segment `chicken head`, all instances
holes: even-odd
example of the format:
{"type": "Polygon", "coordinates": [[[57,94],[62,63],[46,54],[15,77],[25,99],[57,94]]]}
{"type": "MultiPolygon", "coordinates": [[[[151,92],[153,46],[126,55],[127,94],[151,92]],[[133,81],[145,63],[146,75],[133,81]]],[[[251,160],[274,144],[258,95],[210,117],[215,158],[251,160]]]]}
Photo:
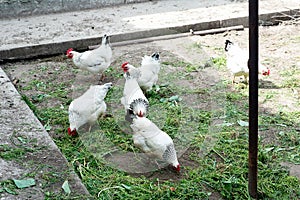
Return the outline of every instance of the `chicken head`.
{"type": "Polygon", "coordinates": [[[69,48],[66,53],[66,55],[68,58],[72,58],[73,56],[73,52],[72,54],[73,48],[69,48]]]}

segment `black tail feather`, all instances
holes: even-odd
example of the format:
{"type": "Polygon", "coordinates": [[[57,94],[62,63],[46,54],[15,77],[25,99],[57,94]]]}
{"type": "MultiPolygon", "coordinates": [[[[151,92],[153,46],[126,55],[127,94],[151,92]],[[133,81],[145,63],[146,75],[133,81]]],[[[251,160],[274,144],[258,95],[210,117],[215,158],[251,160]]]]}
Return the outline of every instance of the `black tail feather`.
{"type": "Polygon", "coordinates": [[[159,60],[159,53],[157,52],[154,53],[150,56],[156,60],[159,60]]]}
{"type": "Polygon", "coordinates": [[[102,38],[102,41],[105,40],[104,43],[105,45],[109,44],[109,39],[111,37],[105,34],[104,35],[102,38]]]}
{"type": "Polygon", "coordinates": [[[225,49],[224,47],[225,51],[228,51],[228,46],[229,44],[233,44],[234,43],[229,40],[226,40],[225,43],[225,49]]]}

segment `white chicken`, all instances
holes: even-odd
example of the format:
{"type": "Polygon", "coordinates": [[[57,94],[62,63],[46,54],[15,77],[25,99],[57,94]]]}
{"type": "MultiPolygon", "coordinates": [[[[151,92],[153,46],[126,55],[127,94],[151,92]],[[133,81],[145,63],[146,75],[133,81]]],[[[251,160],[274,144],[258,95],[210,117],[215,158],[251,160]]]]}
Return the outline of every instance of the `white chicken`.
{"type": "Polygon", "coordinates": [[[148,99],[146,98],[137,81],[135,77],[130,75],[129,73],[124,73],[125,81],[123,93],[123,97],[121,98],[121,102],[124,106],[126,114],[126,115],[125,119],[130,122],[131,122],[134,115],[136,115],[142,117],[146,115],[149,105],[148,99]]]}
{"type": "Polygon", "coordinates": [[[81,69],[83,69],[89,71],[93,73],[101,73],[102,80],[103,76],[103,72],[110,66],[112,58],[112,50],[109,43],[109,36],[105,35],[102,37],[102,41],[101,44],[98,48],[80,53],[73,50],[72,48],[68,49],[66,54],[69,59],[70,57],[73,61],[74,65],[81,69]]]}
{"type": "Polygon", "coordinates": [[[146,91],[151,90],[152,86],[156,84],[158,80],[158,74],[160,70],[160,60],[159,53],[154,53],[150,56],[145,55],[142,59],[141,66],[137,68],[132,65],[128,64],[128,62],[124,63],[122,66],[122,68],[125,73],[127,72],[131,74],[131,76],[133,76],[137,78],[138,83],[142,90],[146,91]]]}
{"type": "Polygon", "coordinates": [[[164,162],[172,166],[176,171],[180,172],[180,165],[178,161],[176,152],[173,141],[169,135],[163,131],[158,128],[154,123],[145,117],[133,117],[133,123],[130,125],[133,131],[133,137],[134,145],[139,148],[149,156],[155,158],[155,160],[159,160],[164,162]]]}
{"type": "Polygon", "coordinates": [[[105,101],[104,103],[104,98],[105,98],[108,91],[112,86],[112,82],[101,85],[92,85],[84,94],[77,98],[73,100],[69,106],[69,120],[70,126],[68,129],[68,134],[71,136],[76,136],[77,134],[77,130],[83,125],[87,123],[90,125],[89,132],[90,130],[92,125],[96,122],[100,115],[105,113],[107,107],[105,101]]]}
{"type": "MultiPolygon", "coordinates": [[[[235,77],[238,76],[244,76],[246,82],[247,81],[248,81],[249,72],[248,63],[248,53],[246,50],[242,49],[236,44],[228,40],[226,40],[225,44],[225,48],[227,59],[227,67],[233,76],[232,84],[233,83],[235,82],[235,77]]],[[[270,70],[266,67],[260,63],[258,68],[259,72],[260,73],[265,76],[270,74],[270,70]]]]}

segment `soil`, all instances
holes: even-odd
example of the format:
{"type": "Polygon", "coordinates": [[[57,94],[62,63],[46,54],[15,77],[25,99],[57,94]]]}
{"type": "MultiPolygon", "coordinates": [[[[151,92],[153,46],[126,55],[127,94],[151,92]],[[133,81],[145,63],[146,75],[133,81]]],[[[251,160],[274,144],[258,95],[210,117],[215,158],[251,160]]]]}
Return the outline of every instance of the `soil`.
{"type": "MultiPolygon", "coordinates": [[[[202,96],[199,101],[199,94],[183,97],[187,103],[195,108],[208,109],[221,109],[220,103],[214,103],[214,94],[201,93],[201,91],[214,85],[218,82],[224,80],[231,80],[229,73],[223,69],[219,70],[211,64],[210,58],[224,56],[224,43],[227,38],[240,44],[240,46],[246,48],[248,44],[248,28],[243,31],[234,31],[221,34],[201,36],[191,36],[184,38],[153,42],[149,44],[140,44],[113,48],[114,58],[112,67],[117,69],[117,73],[122,78],[122,72],[119,67],[123,62],[128,61],[132,64],[137,66],[140,64],[142,56],[151,54],[156,51],[160,52],[161,58],[161,62],[168,63],[183,60],[198,67],[187,75],[188,79],[175,83],[179,85],[182,84],[188,87],[198,88],[202,96]]],[[[284,81],[281,71],[289,69],[293,67],[300,68],[300,27],[297,22],[291,22],[277,26],[265,27],[260,27],[260,50],[261,62],[268,66],[272,74],[268,77],[260,77],[260,94],[259,98],[260,106],[259,111],[263,113],[275,114],[280,112],[300,111],[299,100],[300,87],[294,87],[293,90],[281,87],[284,81]],[[275,94],[274,98],[266,99],[266,95],[273,91],[275,94]]],[[[71,61],[65,58],[65,56],[58,57],[6,64],[4,69],[11,79],[14,80],[18,88],[28,86],[28,83],[34,79],[42,81],[47,84],[52,83],[58,84],[63,82],[67,84],[67,98],[80,96],[80,92],[75,92],[74,85],[82,84],[83,87],[87,87],[91,84],[99,84],[99,76],[79,71],[73,67],[71,61]]],[[[166,173],[158,172],[149,172],[142,174],[151,179],[156,178],[163,180],[167,179],[178,180],[184,175],[179,175],[165,170],[166,173]]],[[[192,149],[187,148],[180,153],[179,161],[184,166],[194,167],[198,165],[191,160],[188,155],[192,149]]],[[[264,143],[276,143],[276,138],[272,129],[260,132],[264,143]]],[[[47,102],[37,103],[38,107],[43,107],[51,105],[61,105],[60,99],[48,99],[47,102]]],[[[114,85],[119,83],[117,77],[107,76],[103,82],[113,82],[114,85]]],[[[234,85],[229,83],[227,87],[221,90],[232,91],[236,90],[238,84],[234,85]]],[[[31,97],[37,94],[35,90],[23,90],[24,94],[31,97]]],[[[52,137],[60,137],[54,133],[52,128],[49,133],[52,137]]],[[[182,66],[172,66],[180,70],[182,66]]],[[[212,194],[217,198],[219,194],[212,194]]],[[[169,70],[164,72],[172,73],[169,70]]],[[[168,74],[165,75],[167,81],[168,74]]],[[[215,91],[220,93],[223,91],[215,91]]]]}

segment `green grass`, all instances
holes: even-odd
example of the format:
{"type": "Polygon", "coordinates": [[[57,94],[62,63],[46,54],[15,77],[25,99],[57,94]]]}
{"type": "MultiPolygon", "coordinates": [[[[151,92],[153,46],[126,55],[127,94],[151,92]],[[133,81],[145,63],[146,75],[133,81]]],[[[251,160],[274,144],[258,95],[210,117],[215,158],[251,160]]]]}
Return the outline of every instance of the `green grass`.
{"type": "MultiPolygon", "coordinates": [[[[183,169],[179,178],[166,180],[160,177],[166,171],[156,172],[156,176],[134,175],[121,171],[110,166],[102,159],[96,158],[94,152],[90,150],[101,147],[110,149],[112,145],[124,151],[139,152],[134,146],[130,135],[124,134],[117,119],[113,117],[108,117],[103,120],[99,120],[99,125],[105,137],[101,138],[100,134],[93,134],[89,140],[82,141],[80,137],[71,138],[67,135],[68,121],[67,109],[70,103],[71,83],[67,80],[59,84],[52,84],[43,80],[34,80],[28,83],[25,87],[19,88],[25,101],[51,134],[57,135],[54,140],[89,191],[95,199],[208,199],[217,193],[224,199],[251,199],[248,194],[248,127],[239,125],[238,121],[248,121],[248,98],[247,89],[238,89],[234,91],[225,91],[227,84],[221,83],[214,88],[196,88],[178,87],[174,82],[188,79],[187,72],[193,71],[194,67],[188,63],[178,60],[162,62],[163,68],[167,66],[175,70],[166,77],[160,77],[160,84],[152,92],[148,93],[151,106],[161,108],[165,117],[157,118],[158,114],[151,114],[149,117],[163,121],[163,129],[173,137],[181,136],[182,126],[192,133],[187,138],[191,137],[188,159],[187,165],[183,164],[183,169]],[[198,109],[192,111],[184,107],[185,103],[181,99],[186,94],[197,94],[201,99],[210,95],[211,101],[219,102],[222,106],[222,110],[198,109]],[[205,146],[204,143],[212,133],[217,130],[216,135],[211,135],[215,140],[215,145],[209,146],[206,154],[198,156],[205,146]],[[41,105],[50,99],[57,99],[59,104],[44,107],[41,105]],[[218,119],[223,122],[213,127],[212,119],[218,119]],[[36,90],[32,97],[25,94],[30,90],[36,90]],[[182,68],[187,71],[176,70],[176,68],[182,68]]],[[[261,114],[259,118],[259,127],[262,132],[267,131],[272,128],[276,130],[276,142],[265,144],[260,138],[259,145],[258,175],[259,179],[258,186],[259,198],[264,199],[300,199],[300,184],[298,179],[289,175],[288,171],[279,164],[283,162],[289,162],[299,164],[299,143],[300,139],[299,132],[299,112],[284,113],[261,114]]],[[[0,146],[1,157],[15,158],[26,153],[20,150],[10,150],[5,146],[0,146]]],[[[116,84],[109,93],[106,99],[107,102],[119,102],[119,97],[114,96],[123,89],[116,84]]],[[[224,68],[225,64],[224,58],[220,57],[213,60],[218,69],[224,68]]],[[[46,199],[67,199],[68,197],[45,192],[46,199]]],[[[109,69],[106,75],[117,79],[123,78],[113,69],[109,69]]],[[[45,179],[48,185],[57,178],[45,173],[45,179]]],[[[0,194],[4,187],[8,188],[12,186],[7,182],[1,182],[0,194]]],[[[272,96],[268,96],[268,100],[272,100],[272,96]]],[[[45,66],[39,70],[46,70],[45,66]]],[[[67,70],[63,66],[61,70],[67,70]]],[[[176,173],[171,175],[176,177],[176,173]]]]}
{"type": "Polygon", "coordinates": [[[0,194],[5,192],[11,194],[16,195],[19,193],[16,190],[16,186],[14,184],[12,180],[6,180],[4,181],[0,181],[0,194]]]}
{"type": "Polygon", "coordinates": [[[226,57],[222,56],[218,57],[212,58],[212,61],[217,68],[217,69],[222,70],[224,70],[226,67],[226,57]]]}
{"type": "Polygon", "coordinates": [[[11,146],[5,145],[0,145],[0,158],[7,160],[13,160],[22,158],[26,153],[27,151],[23,148],[12,148],[11,146]]]}
{"type": "Polygon", "coordinates": [[[15,130],[9,139],[10,139],[11,144],[10,145],[6,144],[1,144],[0,147],[0,158],[7,160],[15,160],[20,161],[26,154],[38,151],[38,150],[46,148],[47,147],[39,144],[38,144],[36,139],[28,139],[26,136],[17,134],[17,133],[15,130]]]}
{"type": "Polygon", "coordinates": [[[300,70],[295,64],[293,67],[292,65],[289,69],[281,71],[280,74],[280,75],[284,77],[283,82],[281,85],[281,87],[291,88],[300,87],[299,79],[300,75],[300,70]]]}

